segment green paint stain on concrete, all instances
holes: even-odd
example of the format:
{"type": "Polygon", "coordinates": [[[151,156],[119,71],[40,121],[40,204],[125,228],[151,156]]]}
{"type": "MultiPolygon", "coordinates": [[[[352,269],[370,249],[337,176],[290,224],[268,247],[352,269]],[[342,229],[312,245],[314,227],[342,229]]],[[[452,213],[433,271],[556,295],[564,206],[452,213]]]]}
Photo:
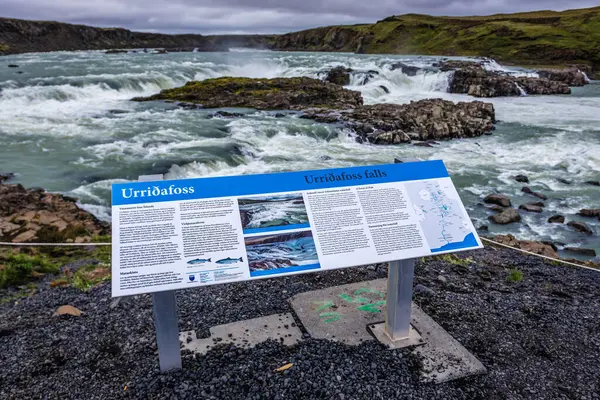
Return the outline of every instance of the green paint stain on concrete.
{"type": "Polygon", "coordinates": [[[341,313],[335,312],[328,312],[319,314],[320,319],[321,318],[327,318],[323,320],[323,323],[329,323],[337,321],[341,319],[342,319],[343,315],[341,313]]]}
{"type": "Polygon", "coordinates": [[[373,313],[380,313],[381,311],[382,310],[377,307],[381,306],[385,306],[386,302],[385,300],[382,300],[375,303],[365,305],[357,307],[357,310],[362,311],[373,313]]]}

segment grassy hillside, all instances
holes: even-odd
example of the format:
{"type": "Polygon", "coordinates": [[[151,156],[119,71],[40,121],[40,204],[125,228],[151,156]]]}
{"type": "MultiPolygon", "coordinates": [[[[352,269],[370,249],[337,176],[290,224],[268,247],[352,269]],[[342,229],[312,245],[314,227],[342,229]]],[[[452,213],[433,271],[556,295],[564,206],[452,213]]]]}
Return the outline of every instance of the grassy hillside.
{"type": "Polygon", "coordinates": [[[554,64],[577,63],[586,64],[600,69],[600,7],[571,10],[562,12],[544,11],[513,14],[500,14],[489,16],[457,17],[437,17],[413,14],[389,17],[374,24],[319,28],[280,36],[275,43],[277,49],[301,50],[356,51],[362,39],[362,52],[369,53],[480,56],[492,57],[501,61],[525,64],[554,64]]]}

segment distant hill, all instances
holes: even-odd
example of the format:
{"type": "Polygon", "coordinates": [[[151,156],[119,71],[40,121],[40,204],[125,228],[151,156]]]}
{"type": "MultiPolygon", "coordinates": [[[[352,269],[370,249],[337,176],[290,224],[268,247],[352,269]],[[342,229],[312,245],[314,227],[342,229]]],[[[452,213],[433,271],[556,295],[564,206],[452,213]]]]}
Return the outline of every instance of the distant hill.
{"type": "Polygon", "coordinates": [[[557,65],[576,64],[590,73],[594,71],[600,74],[600,7],[559,12],[549,11],[465,17],[440,17],[412,14],[388,17],[374,24],[323,27],[281,35],[171,35],[135,32],[117,28],[106,29],[52,22],[0,19],[0,54],[44,51],[157,47],[165,48],[186,47],[195,47],[202,51],[221,51],[231,47],[247,47],[294,51],[335,51],[369,53],[474,56],[482,56],[494,58],[502,62],[526,65],[557,65]]]}
{"type": "Polygon", "coordinates": [[[374,24],[323,27],[277,36],[272,48],[283,50],[338,51],[369,53],[475,56],[491,57],[503,62],[534,65],[554,64],[585,64],[600,71],[600,7],[559,12],[547,11],[467,17],[437,17],[413,14],[388,17],[374,24]]]}
{"type": "Polygon", "coordinates": [[[196,48],[200,51],[227,51],[229,47],[266,47],[266,41],[272,36],[248,35],[214,36],[210,37],[194,34],[175,35],[135,32],[120,28],[100,28],[47,21],[32,21],[4,18],[0,18],[0,55],[31,52],[113,49],[140,48],[178,48],[191,49],[196,48]]]}

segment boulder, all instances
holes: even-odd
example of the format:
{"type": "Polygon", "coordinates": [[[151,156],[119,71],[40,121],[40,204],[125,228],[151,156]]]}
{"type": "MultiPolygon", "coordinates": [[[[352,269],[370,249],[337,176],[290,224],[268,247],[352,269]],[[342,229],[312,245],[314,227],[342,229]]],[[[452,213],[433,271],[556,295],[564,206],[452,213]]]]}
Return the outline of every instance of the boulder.
{"type": "Polygon", "coordinates": [[[178,88],[164,90],[159,93],[149,97],[134,98],[135,101],[173,100],[196,104],[201,104],[205,108],[215,108],[238,107],[261,109],[298,110],[317,106],[322,107],[345,109],[358,107],[362,105],[362,97],[359,92],[347,90],[338,85],[307,77],[264,79],[222,77],[224,78],[209,79],[198,82],[194,81],[178,88]]]}
{"type": "Polygon", "coordinates": [[[600,181],[590,180],[588,181],[587,181],[584,183],[595,186],[600,186],[600,181]]]}
{"type": "Polygon", "coordinates": [[[529,183],[529,178],[527,176],[523,175],[518,175],[514,177],[517,182],[524,183],[529,183]]]}
{"type": "Polygon", "coordinates": [[[530,212],[540,213],[543,211],[542,207],[530,204],[524,204],[519,206],[519,209],[530,212]]]}
{"type": "Polygon", "coordinates": [[[505,195],[501,194],[492,194],[490,195],[489,195],[484,198],[484,202],[490,204],[494,204],[498,205],[502,207],[511,207],[511,201],[509,197],[505,195]]]}
{"type": "Polygon", "coordinates": [[[537,71],[540,78],[545,78],[551,81],[563,82],[569,86],[583,86],[588,83],[586,79],[584,74],[577,68],[569,68],[565,69],[557,69],[539,70],[537,71]]]}
{"type": "Polygon", "coordinates": [[[125,54],[129,52],[127,50],[111,49],[106,51],[105,54],[125,54]]]}
{"type": "Polygon", "coordinates": [[[19,68],[19,65],[11,64],[10,65],[9,63],[8,68],[19,68]]]}
{"type": "Polygon", "coordinates": [[[566,185],[570,185],[572,182],[566,179],[562,178],[556,178],[557,181],[566,185]]]}
{"type": "Polygon", "coordinates": [[[391,93],[390,92],[390,91],[386,86],[380,85],[379,87],[387,94],[391,93]]]}
{"type": "Polygon", "coordinates": [[[600,209],[581,209],[578,213],[578,215],[586,217],[600,217],[600,209]]]}
{"type": "Polygon", "coordinates": [[[414,66],[410,66],[401,62],[396,62],[398,63],[395,63],[390,66],[390,70],[394,70],[401,69],[402,73],[408,76],[415,76],[421,69],[421,68],[414,66]]]}
{"type": "Polygon", "coordinates": [[[548,220],[548,223],[558,223],[563,224],[565,221],[565,217],[561,215],[553,215],[555,216],[551,216],[548,220]]]}
{"type": "Polygon", "coordinates": [[[488,219],[497,224],[503,225],[521,221],[521,216],[517,210],[513,208],[507,208],[497,215],[489,216],[488,219]]]}
{"type": "Polygon", "coordinates": [[[593,232],[590,227],[586,224],[582,222],[576,221],[572,221],[567,224],[567,225],[571,227],[577,231],[583,233],[590,235],[594,233],[593,232]]]}
{"type": "Polygon", "coordinates": [[[590,249],[574,247],[566,247],[565,246],[564,251],[571,253],[578,254],[578,255],[594,257],[596,256],[596,252],[594,249],[590,249]]]}
{"type": "Polygon", "coordinates": [[[498,235],[492,238],[495,241],[506,245],[512,247],[553,258],[560,258],[555,248],[550,244],[536,241],[518,240],[514,236],[509,234],[510,235],[498,235]]]}
{"type": "Polygon", "coordinates": [[[345,86],[350,83],[350,76],[353,71],[351,68],[347,68],[342,66],[338,66],[340,67],[336,67],[329,71],[325,79],[325,81],[338,85],[345,86]]]}
{"type": "Polygon", "coordinates": [[[446,140],[456,138],[476,137],[490,132],[494,129],[495,115],[493,104],[478,102],[464,102],[456,103],[440,99],[427,99],[404,104],[376,104],[363,106],[348,110],[330,110],[321,108],[306,110],[301,118],[311,119],[321,122],[339,122],[357,133],[359,141],[377,142],[381,144],[393,144],[394,141],[385,143],[381,137],[381,132],[403,131],[413,140],[425,141],[430,140],[446,140]]]}
{"type": "Polygon", "coordinates": [[[532,195],[543,200],[547,200],[548,198],[547,196],[538,192],[535,192],[528,187],[526,186],[522,188],[522,192],[532,195]]]}

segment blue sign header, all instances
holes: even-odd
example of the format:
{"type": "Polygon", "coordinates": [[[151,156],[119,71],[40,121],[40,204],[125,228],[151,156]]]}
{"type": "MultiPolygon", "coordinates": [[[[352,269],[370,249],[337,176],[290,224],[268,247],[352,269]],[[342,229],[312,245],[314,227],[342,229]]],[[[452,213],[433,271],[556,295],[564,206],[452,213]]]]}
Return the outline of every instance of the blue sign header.
{"type": "Polygon", "coordinates": [[[135,182],[112,185],[112,206],[174,201],[178,201],[247,195],[255,195],[271,193],[299,191],[395,182],[449,177],[442,160],[430,161],[317,170],[265,174],[201,178],[147,182],[135,182]]]}

